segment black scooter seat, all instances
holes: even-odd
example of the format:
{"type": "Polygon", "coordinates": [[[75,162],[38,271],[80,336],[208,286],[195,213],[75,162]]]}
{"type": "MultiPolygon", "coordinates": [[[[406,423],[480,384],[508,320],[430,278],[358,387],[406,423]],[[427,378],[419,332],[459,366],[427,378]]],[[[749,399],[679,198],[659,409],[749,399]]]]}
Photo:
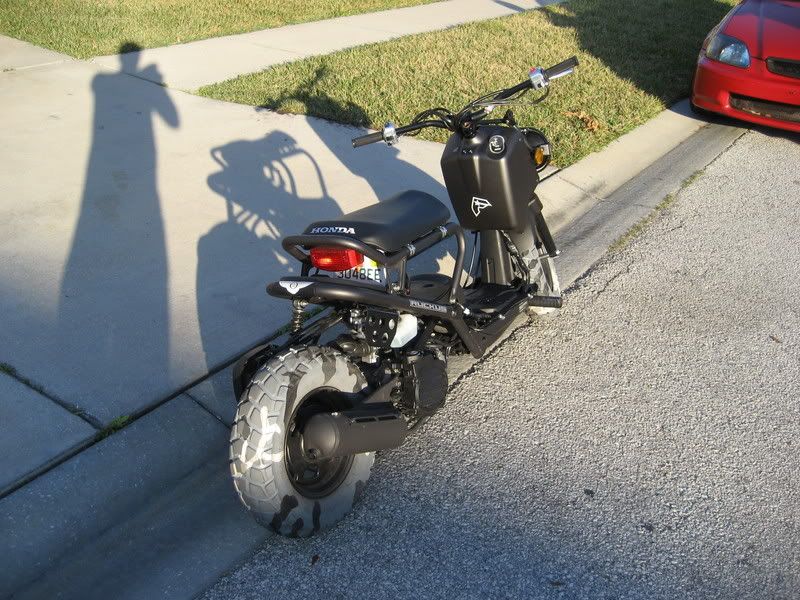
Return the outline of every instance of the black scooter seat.
{"type": "Polygon", "coordinates": [[[409,190],[375,204],[335,218],[313,223],[305,230],[304,234],[331,234],[352,236],[367,244],[374,246],[388,253],[394,252],[438,227],[447,223],[450,217],[450,211],[444,204],[431,195],[421,191],[409,190]]]}

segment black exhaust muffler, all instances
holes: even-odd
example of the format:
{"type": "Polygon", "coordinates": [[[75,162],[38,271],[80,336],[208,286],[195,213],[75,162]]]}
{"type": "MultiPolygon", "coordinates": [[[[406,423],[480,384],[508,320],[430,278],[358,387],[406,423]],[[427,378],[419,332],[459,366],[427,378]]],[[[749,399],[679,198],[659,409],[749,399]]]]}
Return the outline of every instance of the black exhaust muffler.
{"type": "Polygon", "coordinates": [[[406,421],[399,412],[394,410],[363,410],[357,410],[316,414],[310,418],[303,429],[302,435],[304,452],[309,459],[322,459],[395,448],[402,444],[408,433],[406,421]]]}

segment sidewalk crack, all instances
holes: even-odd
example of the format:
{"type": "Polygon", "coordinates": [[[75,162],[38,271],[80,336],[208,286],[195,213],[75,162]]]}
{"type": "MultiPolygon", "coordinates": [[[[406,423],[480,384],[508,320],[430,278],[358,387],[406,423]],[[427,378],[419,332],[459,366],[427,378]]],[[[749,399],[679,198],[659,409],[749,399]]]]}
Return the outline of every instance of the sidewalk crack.
{"type": "Polygon", "coordinates": [[[195,403],[204,411],[210,415],[216,420],[219,421],[227,430],[228,425],[224,422],[222,418],[209,408],[203,403],[190,393],[190,391],[186,391],[182,393],[195,403]]]}
{"type": "Polygon", "coordinates": [[[4,373],[21,384],[27,387],[53,402],[74,415],[78,417],[99,431],[103,429],[103,425],[101,421],[77,405],[70,403],[59,398],[28,378],[20,374],[14,366],[4,362],[0,362],[0,372],[4,373]]]}

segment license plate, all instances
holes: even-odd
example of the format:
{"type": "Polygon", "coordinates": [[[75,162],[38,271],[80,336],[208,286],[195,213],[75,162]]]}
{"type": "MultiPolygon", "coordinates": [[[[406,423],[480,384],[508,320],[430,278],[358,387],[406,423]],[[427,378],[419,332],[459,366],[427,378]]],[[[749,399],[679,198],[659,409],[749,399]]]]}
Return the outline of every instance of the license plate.
{"type": "Polygon", "coordinates": [[[386,286],[386,268],[380,266],[377,262],[365,257],[364,261],[361,265],[345,271],[335,272],[333,277],[371,285],[386,286]]]}

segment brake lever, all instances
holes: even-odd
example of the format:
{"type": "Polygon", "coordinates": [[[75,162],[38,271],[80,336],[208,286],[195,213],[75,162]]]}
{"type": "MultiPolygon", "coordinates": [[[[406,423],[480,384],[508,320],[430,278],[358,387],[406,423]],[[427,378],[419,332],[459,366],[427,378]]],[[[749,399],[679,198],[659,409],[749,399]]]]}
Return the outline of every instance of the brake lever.
{"type": "Polygon", "coordinates": [[[541,67],[537,67],[530,70],[529,75],[531,83],[531,88],[535,90],[540,90],[545,88],[549,85],[548,79],[544,71],[541,67]]]}
{"type": "Polygon", "coordinates": [[[384,126],[382,131],[383,141],[389,146],[393,146],[398,140],[398,135],[396,131],[395,125],[391,122],[386,122],[384,126]]]}

